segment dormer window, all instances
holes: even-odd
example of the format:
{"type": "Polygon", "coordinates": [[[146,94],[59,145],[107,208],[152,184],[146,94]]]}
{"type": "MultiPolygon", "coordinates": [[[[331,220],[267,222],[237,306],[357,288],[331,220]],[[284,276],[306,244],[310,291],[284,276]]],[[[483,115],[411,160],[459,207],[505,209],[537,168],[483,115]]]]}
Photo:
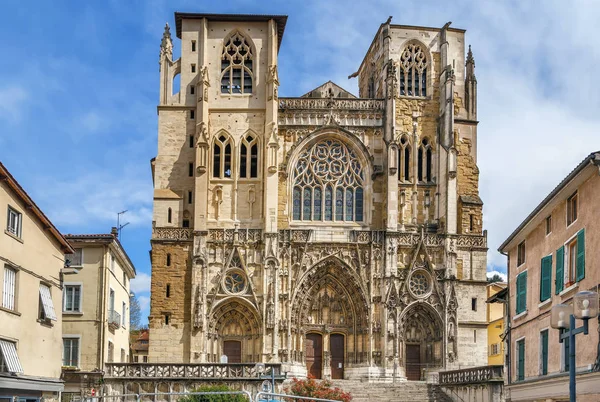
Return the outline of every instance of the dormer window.
{"type": "Polygon", "coordinates": [[[425,53],[421,45],[413,43],[407,45],[401,55],[400,66],[400,96],[426,97],[427,93],[427,73],[428,61],[425,53]]]}
{"type": "Polygon", "coordinates": [[[223,48],[221,66],[221,93],[228,94],[251,94],[253,85],[253,55],[250,43],[240,32],[235,32],[225,39],[223,48]]]}

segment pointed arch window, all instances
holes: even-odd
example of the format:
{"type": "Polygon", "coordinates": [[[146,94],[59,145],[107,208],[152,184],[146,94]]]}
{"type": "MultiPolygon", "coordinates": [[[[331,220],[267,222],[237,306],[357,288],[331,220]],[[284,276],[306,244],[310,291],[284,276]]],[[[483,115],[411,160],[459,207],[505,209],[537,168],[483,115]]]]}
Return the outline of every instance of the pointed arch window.
{"type": "Polygon", "coordinates": [[[423,97],[427,96],[427,75],[428,61],[423,47],[420,44],[412,43],[406,46],[401,54],[400,67],[400,95],[405,96],[423,97]]]}
{"type": "Polygon", "coordinates": [[[231,178],[232,174],[232,164],[231,160],[232,154],[232,144],[231,139],[223,134],[221,134],[215,141],[213,147],[213,178],[231,178]]]}
{"type": "Polygon", "coordinates": [[[258,137],[252,134],[249,134],[243,138],[240,147],[240,178],[258,178],[258,137]]]}
{"type": "Polygon", "coordinates": [[[423,181],[428,182],[432,182],[432,151],[430,142],[428,138],[423,138],[420,145],[418,149],[418,158],[417,162],[418,166],[418,181],[422,182],[423,181]]]}
{"type": "Polygon", "coordinates": [[[240,33],[236,32],[227,37],[224,42],[221,60],[221,93],[232,94],[251,94],[253,87],[253,55],[249,40],[240,33]]]}
{"type": "Polygon", "coordinates": [[[294,220],[302,221],[341,222],[364,221],[364,184],[365,180],[362,165],[355,152],[342,142],[331,139],[327,139],[312,145],[302,152],[293,173],[292,214],[294,220]]]}
{"type": "Polygon", "coordinates": [[[399,148],[398,153],[398,180],[403,181],[410,182],[410,144],[408,140],[406,135],[403,135],[400,140],[399,148]]]}

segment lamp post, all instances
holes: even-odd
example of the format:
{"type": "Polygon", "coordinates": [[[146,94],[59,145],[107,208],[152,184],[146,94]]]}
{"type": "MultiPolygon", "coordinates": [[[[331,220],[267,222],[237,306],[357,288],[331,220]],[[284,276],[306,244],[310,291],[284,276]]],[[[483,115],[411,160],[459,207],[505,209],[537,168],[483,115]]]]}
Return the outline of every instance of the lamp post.
{"type": "Polygon", "coordinates": [[[559,329],[559,342],[562,343],[565,339],[569,340],[569,384],[570,402],[576,402],[576,364],[575,357],[576,349],[575,336],[580,333],[588,334],[588,320],[598,316],[598,292],[583,291],[576,294],[573,299],[573,305],[559,304],[552,307],[551,318],[551,326],[555,329],[559,329]],[[576,329],[576,318],[583,320],[583,325],[576,329]]]}

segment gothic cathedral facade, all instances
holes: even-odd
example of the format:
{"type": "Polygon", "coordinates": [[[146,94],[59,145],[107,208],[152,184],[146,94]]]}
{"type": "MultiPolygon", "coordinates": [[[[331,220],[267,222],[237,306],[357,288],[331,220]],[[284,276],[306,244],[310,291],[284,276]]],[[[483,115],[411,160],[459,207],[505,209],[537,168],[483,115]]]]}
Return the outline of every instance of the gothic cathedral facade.
{"type": "Polygon", "coordinates": [[[358,80],[358,98],[330,81],[300,97],[279,97],[278,56],[287,17],[274,15],[229,15],[174,13],[182,57],[173,60],[173,42],[167,25],[160,48],[160,99],[158,107],[158,154],[152,161],[154,191],[149,361],[181,363],[219,362],[223,354],[230,362],[282,363],[283,370],[299,376],[311,374],[318,378],[360,378],[379,381],[395,377],[416,380],[441,370],[487,364],[486,299],[487,235],[482,229],[482,203],[478,192],[477,141],[477,94],[473,56],[465,47],[465,31],[451,27],[434,28],[381,24],[357,72],[348,77],[358,80]]]}

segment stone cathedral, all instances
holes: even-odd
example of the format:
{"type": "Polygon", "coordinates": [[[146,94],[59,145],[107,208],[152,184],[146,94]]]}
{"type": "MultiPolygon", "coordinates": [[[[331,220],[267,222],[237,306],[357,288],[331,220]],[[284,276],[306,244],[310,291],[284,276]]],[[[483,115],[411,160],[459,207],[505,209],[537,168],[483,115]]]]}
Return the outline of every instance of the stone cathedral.
{"type": "Polygon", "coordinates": [[[358,97],[330,81],[299,97],[279,97],[278,50],[296,39],[282,40],[287,17],[276,15],[232,15],[175,13],[176,45],[167,24],[160,47],[160,96],[158,108],[158,153],[151,163],[154,187],[149,362],[195,363],[219,362],[225,354],[229,363],[250,362],[280,363],[292,375],[384,381],[392,378],[418,380],[438,371],[487,364],[486,297],[486,232],[482,230],[482,202],[478,192],[477,141],[477,88],[472,51],[465,48],[465,31],[446,25],[437,28],[392,24],[391,19],[381,24],[360,65],[348,67],[349,79],[358,81],[358,97]],[[173,59],[173,46],[180,46],[181,58],[173,59]]]}

